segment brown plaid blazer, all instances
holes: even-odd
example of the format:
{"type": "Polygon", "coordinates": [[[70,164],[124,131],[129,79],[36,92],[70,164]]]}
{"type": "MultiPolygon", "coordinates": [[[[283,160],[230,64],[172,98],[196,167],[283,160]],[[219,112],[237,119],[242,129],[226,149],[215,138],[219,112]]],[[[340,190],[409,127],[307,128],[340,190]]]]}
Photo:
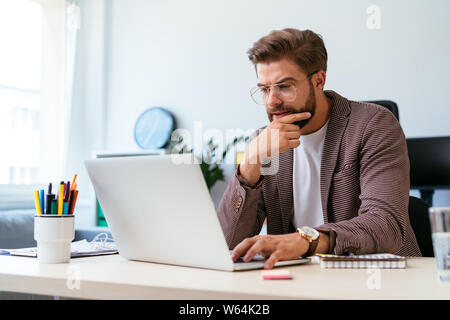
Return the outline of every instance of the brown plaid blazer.
{"type": "MultiPolygon", "coordinates": [[[[405,256],[422,256],[410,223],[408,214],[409,192],[409,161],[404,133],[398,121],[388,109],[373,104],[350,101],[332,91],[324,91],[332,101],[329,121],[323,148],[320,177],[320,185],[324,224],[320,226],[311,226],[330,235],[331,243],[330,253],[340,254],[392,253],[405,256]]],[[[218,216],[228,245],[231,250],[245,238],[259,234],[267,217],[267,234],[283,234],[295,231],[292,222],[294,213],[293,198],[293,149],[276,156],[279,164],[278,172],[273,175],[262,176],[256,186],[249,185],[239,173],[239,166],[237,166],[229,182],[218,209],[218,216]]],[[[254,134],[259,134],[262,128],[254,134]]]]}

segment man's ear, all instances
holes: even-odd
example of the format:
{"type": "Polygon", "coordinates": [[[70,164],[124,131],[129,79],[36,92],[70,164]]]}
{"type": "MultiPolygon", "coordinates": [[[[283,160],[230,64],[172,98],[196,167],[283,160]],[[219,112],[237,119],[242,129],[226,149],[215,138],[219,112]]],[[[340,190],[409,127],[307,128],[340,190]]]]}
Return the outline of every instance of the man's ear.
{"type": "Polygon", "coordinates": [[[317,88],[323,90],[326,80],[326,75],[325,71],[321,70],[318,71],[318,72],[313,75],[312,82],[315,88],[317,88]]]}

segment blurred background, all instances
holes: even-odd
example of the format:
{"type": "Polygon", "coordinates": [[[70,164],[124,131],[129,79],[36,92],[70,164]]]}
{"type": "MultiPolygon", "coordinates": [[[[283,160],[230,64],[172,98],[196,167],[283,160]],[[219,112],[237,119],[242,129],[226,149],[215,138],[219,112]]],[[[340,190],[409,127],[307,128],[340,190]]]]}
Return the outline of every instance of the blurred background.
{"type": "MultiPolygon", "coordinates": [[[[80,194],[77,206],[77,226],[92,226],[100,224],[93,191],[82,161],[104,154],[123,154],[168,148],[164,146],[141,148],[135,131],[138,119],[148,108],[161,107],[174,118],[173,128],[183,128],[195,134],[195,124],[201,123],[202,132],[212,129],[225,134],[226,130],[253,130],[268,123],[264,108],[253,103],[248,92],[257,82],[255,71],[245,54],[254,42],[272,30],[286,28],[310,29],[322,35],[328,52],[327,89],[335,91],[351,100],[393,100],[398,106],[401,125],[407,138],[450,136],[450,109],[446,92],[450,87],[450,21],[448,17],[450,2],[445,0],[357,0],[279,1],[253,0],[242,1],[192,0],[0,0],[0,210],[33,209],[32,190],[53,182],[70,179],[77,172],[80,194]]],[[[218,205],[234,166],[230,164],[219,165],[225,176],[211,187],[213,202],[218,205]]],[[[434,192],[433,206],[450,206],[450,190],[440,189],[434,192]]],[[[411,195],[419,196],[418,190],[411,190],[411,195]]]]}

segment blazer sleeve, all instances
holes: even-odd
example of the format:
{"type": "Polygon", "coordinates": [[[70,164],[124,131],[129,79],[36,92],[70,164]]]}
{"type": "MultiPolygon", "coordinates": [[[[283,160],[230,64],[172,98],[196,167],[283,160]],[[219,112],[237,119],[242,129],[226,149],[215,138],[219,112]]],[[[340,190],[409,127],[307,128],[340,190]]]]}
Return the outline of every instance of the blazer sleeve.
{"type": "MultiPolygon", "coordinates": [[[[251,185],[240,174],[240,164],[235,169],[233,174],[229,181],[218,208],[218,217],[229,249],[232,249],[244,239],[259,234],[263,225],[266,216],[266,212],[262,192],[262,185],[264,181],[264,177],[262,174],[256,185],[251,185]]],[[[262,129],[258,129],[252,136],[251,139],[257,136],[262,129]]]]}
{"type": "Polygon", "coordinates": [[[357,217],[350,220],[325,224],[315,229],[320,231],[328,232],[332,235],[331,239],[334,254],[341,254],[351,252],[356,254],[373,253],[395,253],[405,244],[406,232],[409,222],[408,210],[409,196],[409,161],[405,137],[400,124],[389,111],[380,108],[367,123],[362,136],[360,150],[360,199],[361,203],[357,217]]]}
{"type": "Polygon", "coordinates": [[[233,175],[230,180],[218,208],[218,217],[228,245],[231,250],[244,239],[259,234],[261,230],[266,215],[263,200],[261,186],[264,180],[263,175],[255,186],[250,185],[239,173],[239,165],[235,170],[233,175]]]}

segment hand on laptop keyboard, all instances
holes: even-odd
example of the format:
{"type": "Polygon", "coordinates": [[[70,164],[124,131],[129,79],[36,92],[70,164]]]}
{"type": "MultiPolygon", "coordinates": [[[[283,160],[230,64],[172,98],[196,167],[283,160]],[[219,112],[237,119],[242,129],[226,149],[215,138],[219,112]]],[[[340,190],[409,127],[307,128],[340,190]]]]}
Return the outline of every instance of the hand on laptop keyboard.
{"type": "MultiPolygon", "coordinates": [[[[258,254],[256,254],[253,258],[253,259],[249,261],[247,262],[264,261],[267,260],[262,256],[258,254]]],[[[245,260],[244,262],[243,257],[238,258],[235,262],[236,263],[245,263],[245,260]]],[[[230,255],[231,255],[233,251],[231,249],[230,251],[230,255]]]]}

